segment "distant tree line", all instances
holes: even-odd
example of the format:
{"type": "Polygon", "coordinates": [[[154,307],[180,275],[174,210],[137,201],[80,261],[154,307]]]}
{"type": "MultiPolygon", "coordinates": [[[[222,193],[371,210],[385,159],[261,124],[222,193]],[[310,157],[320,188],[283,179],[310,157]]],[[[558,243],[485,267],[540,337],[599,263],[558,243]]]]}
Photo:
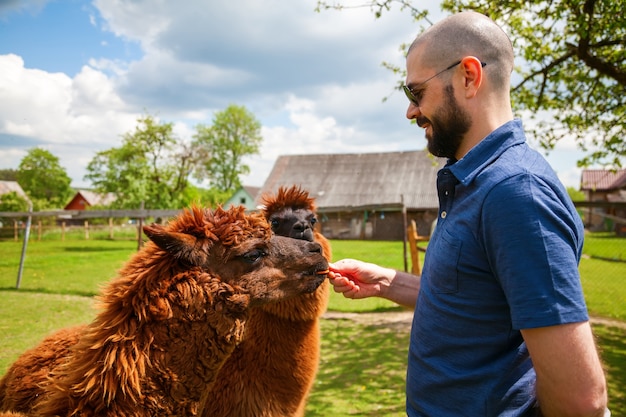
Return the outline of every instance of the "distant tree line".
{"type": "MultiPolygon", "coordinates": [[[[145,209],[173,209],[185,206],[192,202],[214,204],[225,201],[241,185],[240,176],[249,173],[250,169],[242,160],[246,156],[259,154],[262,141],[260,122],[243,106],[230,105],[224,111],[216,112],[210,125],[198,124],[191,142],[184,142],[174,134],[173,123],[159,121],[150,115],[140,116],[134,131],[123,134],[121,146],[97,152],[88,165],[85,179],[90,181],[94,192],[103,194],[114,193],[116,197],[109,209],[128,209],[139,208],[142,203],[145,209]],[[190,179],[194,179],[207,188],[192,185],[190,179]]],[[[0,169],[0,180],[17,181],[29,198],[35,211],[63,208],[76,191],[71,188],[71,179],[57,157],[47,150],[37,147],[29,150],[16,169],[0,169]]],[[[29,203],[14,191],[0,196],[0,211],[26,211],[29,203]]]]}

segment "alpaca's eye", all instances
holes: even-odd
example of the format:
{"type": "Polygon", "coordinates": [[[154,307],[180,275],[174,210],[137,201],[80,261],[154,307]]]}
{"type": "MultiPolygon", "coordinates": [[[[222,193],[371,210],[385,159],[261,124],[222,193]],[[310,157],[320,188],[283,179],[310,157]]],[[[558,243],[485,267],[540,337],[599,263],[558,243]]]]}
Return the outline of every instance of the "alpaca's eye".
{"type": "Polygon", "coordinates": [[[246,262],[253,263],[265,256],[267,256],[265,252],[259,249],[256,249],[246,253],[241,256],[246,262]]]}
{"type": "Polygon", "coordinates": [[[314,217],[310,219],[310,221],[311,225],[315,225],[317,222],[318,221],[317,218],[314,217]]]}
{"type": "Polygon", "coordinates": [[[279,220],[275,219],[271,219],[270,222],[272,229],[274,229],[278,228],[280,224],[279,220]]]}

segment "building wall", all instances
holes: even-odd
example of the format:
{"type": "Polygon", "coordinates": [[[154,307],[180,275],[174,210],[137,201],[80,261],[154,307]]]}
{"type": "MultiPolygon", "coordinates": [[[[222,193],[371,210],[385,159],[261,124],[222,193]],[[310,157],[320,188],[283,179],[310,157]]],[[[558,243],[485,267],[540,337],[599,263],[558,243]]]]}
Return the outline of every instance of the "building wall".
{"type": "Polygon", "coordinates": [[[223,207],[228,208],[232,206],[237,206],[241,205],[245,206],[247,210],[255,210],[254,198],[250,196],[246,190],[240,187],[225,203],[223,207]]]}
{"type": "MultiPolygon", "coordinates": [[[[353,239],[376,240],[404,240],[405,226],[402,212],[398,211],[377,212],[361,211],[344,211],[318,214],[321,225],[321,231],[324,236],[330,239],[353,239]]],[[[419,236],[430,236],[433,222],[437,214],[435,210],[421,210],[419,211],[408,211],[407,216],[407,223],[414,219],[418,227],[419,236]]]]}
{"type": "Polygon", "coordinates": [[[64,210],[84,210],[88,208],[90,206],[88,202],[79,194],[78,194],[65,206],[64,210]]]}
{"type": "MultiPolygon", "coordinates": [[[[613,222],[607,220],[604,214],[616,215],[615,210],[608,209],[601,207],[595,207],[593,208],[589,207],[582,210],[585,228],[591,231],[610,231],[613,227],[613,222]]],[[[596,191],[586,190],[586,200],[592,202],[598,202],[609,201],[609,196],[612,192],[602,191],[596,191]]]]}

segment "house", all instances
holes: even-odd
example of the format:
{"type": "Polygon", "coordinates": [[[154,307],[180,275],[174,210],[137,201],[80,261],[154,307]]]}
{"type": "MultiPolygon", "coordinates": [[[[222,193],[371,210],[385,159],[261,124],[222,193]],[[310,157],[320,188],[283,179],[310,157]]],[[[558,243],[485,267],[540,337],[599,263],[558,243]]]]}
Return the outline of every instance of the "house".
{"type": "Polygon", "coordinates": [[[585,215],[585,225],[588,229],[596,231],[601,230],[614,229],[619,235],[626,235],[626,224],[615,222],[616,219],[626,219],[626,209],[623,208],[626,201],[626,169],[612,171],[612,170],[587,169],[582,172],[580,189],[585,193],[586,201],[595,203],[593,207],[587,207],[585,215]],[[622,203],[620,204],[611,204],[609,203],[622,203]]]}
{"type": "Polygon", "coordinates": [[[78,190],[74,196],[64,208],[64,210],[84,210],[96,206],[105,207],[111,204],[115,199],[115,195],[112,193],[101,194],[86,190],[78,190]]]}
{"type": "MultiPolygon", "coordinates": [[[[23,198],[26,202],[30,202],[29,198],[18,183],[15,181],[10,181],[0,180],[0,201],[3,195],[8,193],[15,192],[19,197],[23,198]]],[[[5,228],[12,223],[11,222],[0,218],[0,237],[10,237],[14,236],[14,232],[13,228],[5,228]]],[[[12,221],[17,222],[17,219],[12,221]]]]}
{"type": "Polygon", "coordinates": [[[0,180],[0,196],[11,192],[15,192],[19,196],[23,198],[27,201],[30,201],[27,195],[16,181],[8,181],[0,180]]]}
{"type": "Polygon", "coordinates": [[[232,206],[236,206],[243,205],[246,209],[251,211],[256,209],[255,200],[260,189],[260,187],[248,186],[240,186],[234,193],[223,205],[224,208],[229,208],[232,206]]]}
{"type": "Polygon", "coordinates": [[[436,174],[445,163],[445,159],[435,158],[426,151],[344,154],[289,155],[278,157],[257,198],[266,193],[275,193],[280,186],[298,185],[309,192],[315,200],[322,233],[329,238],[388,240],[403,240],[408,221],[415,220],[420,235],[429,236],[438,211],[438,199],[436,189],[436,174]]]}

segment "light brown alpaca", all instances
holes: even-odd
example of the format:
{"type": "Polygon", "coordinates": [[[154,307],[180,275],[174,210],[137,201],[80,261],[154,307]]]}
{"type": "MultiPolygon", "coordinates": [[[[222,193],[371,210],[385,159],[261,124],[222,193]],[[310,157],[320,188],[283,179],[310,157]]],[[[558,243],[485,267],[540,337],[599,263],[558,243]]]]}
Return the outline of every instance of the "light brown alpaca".
{"type": "MultiPolygon", "coordinates": [[[[309,391],[312,386],[318,369],[320,350],[320,338],[319,319],[326,310],[329,294],[329,284],[326,280],[315,292],[257,308],[251,310],[242,342],[238,345],[221,370],[215,384],[203,401],[202,416],[207,417],[235,416],[240,417],[286,417],[303,416],[309,391]]],[[[322,245],[324,255],[330,262],[331,254],[329,242],[313,228],[316,222],[314,201],[307,192],[296,187],[278,189],[276,196],[268,195],[263,196],[263,213],[270,223],[275,234],[311,241],[315,240],[322,245]]]]}
{"type": "MultiPolygon", "coordinates": [[[[55,363],[50,371],[50,377],[43,381],[43,392],[29,404],[29,410],[20,410],[6,404],[19,403],[10,399],[24,390],[17,376],[26,366],[20,358],[1,380],[0,410],[25,412],[40,416],[96,416],[195,416],[201,395],[214,382],[220,368],[240,340],[250,308],[315,290],[324,280],[328,264],[321,254],[320,245],[271,235],[267,221],[260,215],[245,215],[243,208],[210,211],[192,207],[166,226],[145,226],[144,231],[152,240],[123,267],[118,278],[109,283],[100,297],[101,311],[92,323],[81,329],[77,343],[59,343],[60,350],[70,353],[63,359],[57,354],[39,354],[39,359],[50,355],[55,363]]],[[[54,350],[57,345],[48,341],[41,346],[54,350]]],[[[76,333],[69,332],[61,341],[76,338],[76,333]]]]}

